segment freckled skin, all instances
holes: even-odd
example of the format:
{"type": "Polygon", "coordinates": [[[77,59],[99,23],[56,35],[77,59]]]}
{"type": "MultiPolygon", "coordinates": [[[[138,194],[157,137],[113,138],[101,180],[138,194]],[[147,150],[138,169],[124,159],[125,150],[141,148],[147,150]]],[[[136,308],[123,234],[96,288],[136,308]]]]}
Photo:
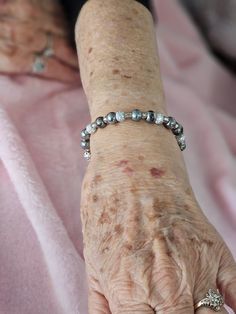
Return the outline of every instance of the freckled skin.
{"type": "Polygon", "coordinates": [[[88,51],[89,55],[92,51],[93,49],[91,46],[88,51]]]}
{"type": "Polygon", "coordinates": [[[94,178],[94,183],[96,184],[102,181],[102,176],[100,175],[96,175],[94,178]]]}
{"type": "Polygon", "coordinates": [[[150,169],[150,173],[152,177],[157,178],[158,178],[162,177],[165,173],[165,172],[164,170],[153,167],[153,168],[150,169]]]}
{"type": "Polygon", "coordinates": [[[92,196],[93,202],[97,202],[98,200],[98,196],[96,195],[94,195],[92,196]]]}
{"type": "MultiPolygon", "coordinates": [[[[111,145],[104,150],[104,146],[111,138],[112,129],[94,138],[94,148],[104,156],[103,163],[92,158],[88,168],[88,177],[92,182],[82,196],[83,228],[86,264],[89,282],[94,283],[96,279],[102,287],[94,287],[101,298],[94,301],[91,313],[101,312],[110,313],[103,305],[107,301],[107,307],[111,305],[113,313],[135,313],[134,304],[139,302],[146,307],[138,313],[193,313],[193,300],[202,297],[210,283],[215,284],[221,260],[231,261],[230,256],[220,237],[202,213],[195,199],[186,193],[189,184],[184,168],[184,163],[173,144],[175,140],[163,130],[163,136],[159,137],[149,127],[144,133],[140,123],[134,128],[125,129],[125,123],[120,125],[124,130],[122,136],[113,138],[115,154],[111,145]],[[150,140],[150,144],[142,145],[142,150],[134,150],[130,144],[125,150],[123,144],[133,140],[136,136],[143,141],[147,136],[150,140]],[[162,164],[170,175],[160,177],[160,173],[154,170],[154,177],[150,172],[154,160],[158,169],[162,164]],[[91,194],[91,186],[100,197],[95,204],[91,198],[85,197],[86,192],[91,194]],[[98,169],[105,179],[99,181],[94,179],[98,169]],[[114,165],[117,160],[129,160],[128,164],[114,165]],[[116,232],[118,225],[122,225],[124,229],[121,236],[116,232]],[[171,179],[171,174],[179,173],[178,180],[171,179]],[[145,163],[137,158],[142,151],[145,163]],[[121,201],[114,203],[115,198],[121,201]],[[181,170],[175,172],[176,167],[181,170]],[[193,290],[196,294],[193,298],[193,290]]],[[[159,71],[159,63],[156,46],[153,40],[154,36],[153,23],[150,13],[135,1],[116,1],[92,0],[87,2],[81,13],[78,32],[82,71],[85,90],[89,101],[91,115],[94,119],[99,114],[114,110],[123,104],[125,109],[131,108],[131,104],[140,102],[140,108],[145,109],[151,106],[166,115],[159,71]],[[115,40],[112,49],[107,49],[106,43],[112,45],[113,35],[110,31],[114,25],[123,44],[118,46],[115,40]],[[89,79],[89,69],[95,69],[98,80],[89,79]],[[94,47],[93,57],[86,58],[90,46],[94,47]],[[129,15],[134,19],[137,13],[136,21],[128,21],[124,18],[129,15]],[[95,35],[96,27],[101,30],[100,39],[95,35]],[[115,90],[111,89],[115,83],[120,86],[115,90]],[[113,58],[120,55],[120,63],[113,58]],[[131,31],[124,31],[129,24],[131,31]],[[112,74],[113,69],[121,72],[112,74]],[[149,73],[147,69],[153,69],[153,73],[149,73]],[[114,22],[110,20],[114,15],[114,22]]]]}
{"type": "Polygon", "coordinates": [[[123,75],[123,77],[129,79],[133,77],[128,75],[123,75]]]}
{"type": "Polygon", "coordinates": [[[139,155],[138,158],[141,162],[142,161],[144,160],[144,156],[143,155],[139,155]]]}
{"type": "Polygon", "coordinates": [[[134,170],[130,167],[126,167],[121,171],[123,172],[129,176],[132,176],[134,172],[134,170]]]}
{"type": "Polygon", "coordinates": [[[115,69],[111,72],[114,74],[119,74],[121,72],[117,69],[115,69]]]}
{"type": "Polygon", "coordinates": [[[109,215],[107,214],[109,213],[103,212],[100,217],[98,221],[99,224],[109,224],[111,223],[111,219],[109,215]]]}
{"type": "Polygon", "coordinates": [[[121,235],[123,233],[124,229],[120,224],[117,224],[114,229],[115,232],[119,235],[121,235]]]}
{"type": "Polygon", "coordinates": [[[127,165],[129,161],[127,160],[121,160],[115,164],[117,165],[115,166],[121,167],[122,166],[126,166],[127,165]]]}

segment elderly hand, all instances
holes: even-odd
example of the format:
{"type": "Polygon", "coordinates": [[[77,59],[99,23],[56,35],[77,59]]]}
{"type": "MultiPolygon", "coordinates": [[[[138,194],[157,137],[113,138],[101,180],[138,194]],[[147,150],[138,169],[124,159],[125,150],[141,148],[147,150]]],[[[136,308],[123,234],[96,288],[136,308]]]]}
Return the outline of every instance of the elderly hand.
{"type": "Polygon", "coordinates": [[[76,55],[73,50],[69,45],[68,40],[68,34],[65,19],[62,13],[61,7],[57,1],[45,0],[40,1],[26,0],[13,0],[0,3],[0,72],[14,74],[32,74],[32,66],[35,59],[35,54],[44,50],[47,43],[47,34],[50,33],[52,38],[54,54],[53,56],[45,59],[46,68],[44,72],[38,74],[44,77],[68,82],[72,82],[79,79],[78,70],[78,63],[76,55]]]}
{"type": "MultiPolygon", "coordinates": [[[[91,314],[145,313],[176,313],[187,314],[194,313],[194,304],[204,297],[209,288],[218,288],[228,304],[236,311],[236,264],[228,248],[218,233],[205,216],[198,204],[190,185],[182,155],[173,135],[163,127],[140,122],[125,121],[97,131],[91,138],[92,158],[88,165],[82,188],[81,213],[84,239],[84,250],[89,288],[89,309],[91,314]]],[[[92,120],[111,111],[129,111],[136,108],[146,111],[150,109],[166,113],[159,69],[159,64],[151,15],[143,6],[132,0],[108,0],[90,0],[82,7],[77,24],[76,35],[82,81],[89,103],[92,120]]],[[[211,313],[212,311],[203,306],[196,313],[211,313]]],[[[219,313],[226,313],[223,307],[219,313]]]]}

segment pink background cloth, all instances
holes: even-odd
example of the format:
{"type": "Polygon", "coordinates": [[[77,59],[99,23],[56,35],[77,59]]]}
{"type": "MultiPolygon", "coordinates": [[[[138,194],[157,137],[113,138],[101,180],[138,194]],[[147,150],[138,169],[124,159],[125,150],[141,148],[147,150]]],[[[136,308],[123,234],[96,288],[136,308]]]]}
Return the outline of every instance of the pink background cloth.
{"type": "MultiPolygon", "coordinates": [[[[0,80],[0,308],[0,314],[87,314],[87,292],[80,214],[80,193],[81,183],[87,163],[83,159],[80,144],[80,131],[90,120],[86,98],[78,80],[74,86],[27,76],[12,77],[1,75],[0,80]]],[[[166,99],[169,113],[184,124],[188,147],[183,153],[192,185],[198,200],[205,213],[221,234],[236,257],[236,106],[236,80],[210,54],[194,26],[175,0],[153,1],[158,13],[157,37],[166,99]]]]}

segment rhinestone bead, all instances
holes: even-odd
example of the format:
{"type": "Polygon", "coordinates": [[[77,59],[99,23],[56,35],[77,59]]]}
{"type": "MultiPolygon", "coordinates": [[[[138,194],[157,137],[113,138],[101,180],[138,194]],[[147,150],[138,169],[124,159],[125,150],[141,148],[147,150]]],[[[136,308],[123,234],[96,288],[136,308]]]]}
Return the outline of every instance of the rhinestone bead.
{"type": "Polygon", "coordinates": [[[90,160],[91,156],[91,152],[88,150],[87,149],[84,153],[84,157],[86,160],[90,160]]]}
{"type": "Polygon", "coordinates": [[[147,114],[146,121],[149,123],[154,123],[155,122],[154,111],[148,111],[147,114]]]}
{"type": "Polygon", "coordinates": [[[116,113],[115,112],[111,112],[109,113],[108,113],[106,117],[109,124],[113,124],[117,123],[116,117],[116,113]]]}
{"type": "Polygon", "coordinates": [[[131,117],[133,121],[140,121],[142,118],[142,112],[140,110],[136,109],[135,108],[132,112],[132,116],[131,117]]]}
{"type": "Polygon", "coordinates": [[[87,132],[86,128],[81,131],[81,135],[82,139],[85,139],[86,140],[90,138],[90,134],[87,132]]]}
{"type": "Polygon", "coordinates": [[[102,128],[106,127],[107,124],[104,122],[103,117],[98,117],[95,122],[97,126],[97,127],[102,128]]]}
{"type": "Polygon", "coordinates": [[[90,148],[90,141],[86,140],[82,140],[81,142],[81,146],[83,149],[87,149],[90,148]]]}
{"type": "Polygon", "coordinates": [[[116,112],[116,120],[119,122],[121,122],[125,120],[125,112],[116,112]]]}
{"type": "Polygon", "coordinates": [[[164,115],[160,113],[154,113],[155,121],[156,124],[159,125],[163,123],[164,119],[164,115]]]}
{"type": "Polygon", "coordinates": [[[179,144],[180,143],[185,143],[186,138],[184,134],[180,134],[182,135],[176,136],[176,138],[179,144]]]}
{"type": "Polygon", "coordinates": [[[90,134],[92,134],[96,132],[97,128],[96,124],[94,123],[90,123],[92,124],[88,124],[86,127],[86,131],[90,134]]]}

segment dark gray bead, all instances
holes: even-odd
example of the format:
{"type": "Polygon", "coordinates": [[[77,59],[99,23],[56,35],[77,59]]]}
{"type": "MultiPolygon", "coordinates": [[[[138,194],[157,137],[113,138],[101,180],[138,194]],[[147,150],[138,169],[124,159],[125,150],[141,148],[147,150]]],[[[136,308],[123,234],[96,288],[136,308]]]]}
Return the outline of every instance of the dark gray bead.
{"type": "Polygon", "coordinates": [[[163,124],[167,129],[171,129],[176,124],[176,120],[172,117],[168,117],[168,120],[167,118],[166,120],[167,117],[165,117],[163,123],[163,124]]]}
{"type": "Polygon", "coordinates": [[[179,143],[179,146],[182,152],[186,147],[186,143],[179,143]]]}
{"type": "Polygon", "coordinates": [[[81,147],[84,149],[89,149],[90,147],[90,141],[88,140],[82,140],[81,143],[81,147]]]}
{"type": "Polygon", "coordinates": [[[173,117],[170,117],[170,126],[172,130],[175,126],[177,122],[176,121],[173,117]]]}
{"type": "Polygon", "coordinates": [[[81,132],[81,137],[84,139],[89,139],[90,135],[87,131],[85,127],[81,132]]]}
{"type": "Polygon", "coordinates": [[[95,122],[96,124],[99,128],[103,128],[107,126],[108,125],[104,122],[103,117],[98,117],[95,122]]]}
{"type": "Polygon", "coordinates": [[[172,129],[173,134],[175,135],[179,135],[183,133],[183,126],[179,124],[178,125],[176,128],[172,129]]]}
{"type": "Polygon", "coordinates": [[[140,121],[142,118],[142,112],[140,110],[136,109],[135,108],[132,112],[132,117],[131,117],[133,121],[140,121]]]}
{"type": "Polygon", "coordinates": [[[154,111],[147,111],[147,115],[146,120],[148,123],[155,123],[155,118],[154,111]]]}
{"type": "Polygon", "coordinates": [[[117,123],[116,117],[116,113],[115,112],[111,112],[107,114],[106,119],[107,117],[107,121],[110,125],[111,124],[117,123]]]}
{"type": "Polygon", "coordinates": [[[169,117],[168,116],[164,116],[163,120],[163,124],[165,124],[169,122],[169,117]]]}

